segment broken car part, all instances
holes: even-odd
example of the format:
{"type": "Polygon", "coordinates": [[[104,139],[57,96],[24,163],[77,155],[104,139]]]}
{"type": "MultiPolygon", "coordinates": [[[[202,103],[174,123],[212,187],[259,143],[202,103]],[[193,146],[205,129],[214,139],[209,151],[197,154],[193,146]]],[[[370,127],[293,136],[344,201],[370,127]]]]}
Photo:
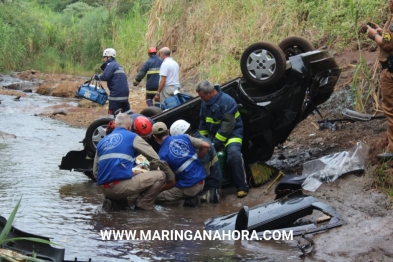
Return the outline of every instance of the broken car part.
{"type": "MultiPolygon", "coordinates": [[[[24,256],[27,256],[33,259],[33,257],[37,260],[41,261],[50,262],[71,262],[68,260],[64,260],[65,252],[65,248],[57,248],[53,247],[49,244],[36,241],[32,241],[21,239],[15,240],[11,239],[18,238],[33,238],[40,239],[46,241],[50,241],[49,237],[45,237],[38,235],[28,233],[11,226],[11,229],[7,236],[5,240],[10,239],[9,241],[3,241],[0,245],[0,249],[4,249],[14,251],[24,256]]],[[[0,216],[0,233],[5,228],[7,221],[4,217],[0,216]]],[[[71,261],[81,261],[76,258],[71,261]]],[[[89,258],[89,262],[92,260],[89,258]]],[[[18,259],[17,261],[22,261],[18,259]]],[[[1,257],[0,261],[2,261],[1,257]]]]}
{"type": "Polygon", "coordinates": [[[342,110],[342,115],[344,115],[344,116],[354,120],[367,121],[369,121],[373,119],[381,119],[386,117],[384,116],[373,116],[370,114],[360,113],[346,108],[342,110]]]}
{"type": "Polygon", "coordinates": [[[281,230],[288,232],[292,231],[294,236],[299,236],[305,234],[317,233],[332,228],[341,226],[346,224],[336,212],[332,208],[325,204],[320,202],[312,196],[304,195],[301,191],[297,191],[284,197],[269,203],[256,206],[251,208],[243,207],[239,212],[224,216],[212,218],[205,222],[205,230],[209,230],[216,231],[216,230],[228,232],[228,231],[241,230],[256,231],[259,238],[270,237],[268,231],[281,230]],[[314,223],[299,225],[294,224],[297,220],[312,214],[314,210],[318,210],[331,217],[330,221],[324,225],[318,226],[314,223]]]}

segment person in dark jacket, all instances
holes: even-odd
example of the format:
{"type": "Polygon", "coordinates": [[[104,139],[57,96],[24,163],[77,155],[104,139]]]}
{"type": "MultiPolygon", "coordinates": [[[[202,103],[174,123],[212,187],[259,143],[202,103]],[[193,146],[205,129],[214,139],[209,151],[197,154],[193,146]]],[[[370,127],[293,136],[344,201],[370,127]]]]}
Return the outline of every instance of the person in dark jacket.
{"type": "Polygon", "coordinates": [[[146,103],[149,107],[153,105],[154,98],[157,93],[160,77],[159,72],[162,62],[161,58],[156,55],[157,51],[155,47],[150,47],[148,50],[149,59],[144,63],[138,73],[133,82],[133,86],[137,86],[141,82],[143,78],[147,75],[146,86],[146,103]]]}
{"type": "Polygon", "coordinates": [[[222,92],[219,86],[214,86],[209,80],[204,80],[197,86],[196,91],[199,95],[202,101],[200,112],[200,120],[199,131],[201,135],[203,135],[211,140],[217,152],[224,150],[226,151],[227,159],[226,163],[230,168],[231,178],[233,183],[237,189],[237,196],[240,198],[247,196],[249,188],[246,178],[246,174],[244,166],[244,162],[241,151],[243,132],[243,123],[239,112],[237,103],[232,97],[227,94],[222,92]]]}
{"type": "Polygon", "coordinates": [[[116,53],[115,49],[111,48],[108,48],[103,51],[103,59],[104,63],[101,67],[104,73],[95,75],[95,80],[100,81],[106,81],[109,89],[110,90],[110,94],[108,98],[109,102],[109,107],[108,114],[114,115],[117,110],[121,109],[123,113],[127,113],[131,110],[129,102],[129,87],[126,74],[121,66],[115,61],[116,53]]]}
{"type": "Polygon", "coordinates": [[[207,153],[204,157],[200,159],[205,169],[206,176],[205,183],[203,190],[201,193],[201,202],[215,203],[219,203],[219,190],[222,185],[222,176],[220,166],[216,152],[214,147],[209,139],[203,136],[197,130],[193,135],[192,133],[191,124],[184,120],[181,119],[176,121],[172,124],[170,128],[170,132],[171,136],[183,134],[186,134],[192,137],[199,138],[208,143],[210,147],[207,153]]]}

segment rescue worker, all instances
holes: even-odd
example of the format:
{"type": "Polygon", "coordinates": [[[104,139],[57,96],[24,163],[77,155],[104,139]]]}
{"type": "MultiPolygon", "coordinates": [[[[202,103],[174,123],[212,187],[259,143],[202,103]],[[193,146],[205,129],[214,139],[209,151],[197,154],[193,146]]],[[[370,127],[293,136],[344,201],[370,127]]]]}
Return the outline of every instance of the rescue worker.
{"type": "Polygon", "coordinates": [[[130,115],[132,122],[132,126],[131,131],[136,133],[146,141],[151,137],[152,133],[152,127],[154,123],[154,121],[147,117],[141,114],[134,114],[130,115]]]}
{"type": "Polygon", "coordinates": [[[379,48],[379,52],[378,59],[382,67],[382,70],[380,74],[379,85],[381,89],[383,99],[382,102],[382,108],[387,120],[387,134],[388,144],[384,152],[378,155],[378,157],[384,160],[388,160],[393,158],[393,0],[388,1],[390,12],[390,16],[385,24],[383,29],[379,27],[379,25],[375,23],[371,23],[374,28],[367,25],[367,36],[378,44],[379,48]]]}
{"type": "Polygon", "coordinates": [[[222,176],[220,166],[216,152],[212,145],[210,140],[203,136],[197,131],[192,135],[191,125],[186,121],[181,119],[176,121],[172,124],[170,128],[170,132],[171,136],[177,135],[186,134],[193,137],[199,138],[208,143],[210,147],[207,153],[201,160],[202,163],[205,169],[206,176],[205,183],[200,199],[203,201],[210,203],[219,203],[219,190],[222,185],[222,176]]]}
{"type": "Polygon", "coordinates": [[[106,198],[103,206],[108,206],[109,210],[113,206],[113,202],[127,202],[127,197],[140,194],[136,201],[135,208],[148,210],[153,208],[156,197],[165,184],[165,177],[170,177],[173,181],[175,176],[166,162],[160,160],[157,154],[147,142],[133,132],[130,132],[132,123],[128,114],[120,113],[115,120],[115,128],[112,133],[104,137],[97,145],[96,155],[94,160],[93,173],[106,198]],[[137,173],[132,171],[135,159],[141,153],[150,163],[150,171],[143,173],[137,173]]]}
{"type": "Polygon", "coordinates": [[[153,101],[158,89],[160,77],[159,73],[162,62],[161,58],[156,55],[157,51],[155,47],[150,47],[148,50],[149,59],[143,64],[133,82],[133,86],[137,86],[141,82],[143,78],[147,75],[146,84],[146,103],[149,107],[153,106],[153,101]]]}
{"type": "Polygon", "coordinates": [[[232,181],[237,189],[237,197],[240,198],[247,196],[249,188],[246,179],[246,173],[244,167],[244,162],[241,151],[243,132],[243,123],[239,112],[237,103],[232,97],[225,93],[221,92],[220,86],[214,86],[209,80],[204,80],[197,86],[196,91],[199,95],[202,101],[200,112],[200,118],[199,131],[201,135],[203,135],[211,140],[217,152],[224,150],[226,151],[227,159],[226,163],[229,167],[232,181]]]}
{"type": "Polygon", "coordinates": [[[108,98],[109,103],[108,115],[114,115],[117,110],[121,109],[121,112],[127,113],[131,110],[129,102],[129,87],[126,74],[121,66],[115,61],[116,53],[115,49],[111,48],[108,48],[103,51],[103,60],[104,62],[101,67],[103,74],[97,74],[94,76],[95,80],[100,81],[106,81],[109,89],[110,90],[110,94],[108,98]]]}
{"type": "MultiPolygon", "coordinates": [[[[206,176],[204,168],[200,160],[205,156],[209,149],[209,144],[200,139],[194,138],[184,134],[181,135],[169,136],[167,126],[162,122],[158,122],[153,125],[153,136],[161,146],[158,154],[161,160],[166,161],[174,173],[175,173],[176,183],[175,187],[160,193],[157,197],[157,201],[174,201],[189,198],[197,199],[196,196],[203,190],[204,184],[204,180],[206,176]],[[200,149],[197,154],[196,149],[200,149]]],[[[193,203],[196,204],[197,200],[193,203]]]]}
{"type": "Polygon", "coordinates": [[[141,114],[132,114],[130,116],[132,120],[132,126],[131,131],[136,133],[137,134],[150,144],[157,153],[160,148],[160,146],[152,136],[152,127],[155,123],[152,119],[145,116],[141,114]]]}
{"type": "MultiPolygon", "coordinates": [[[[150,118],[138,113],[133,114],[129,115],[132,121],[131,131],[137,134],[138,135],[150,144],[157,153],[160,147],[152,136],[151,131],[152,133],[152,127],[154,123],[154,121],[150,118]]],[[[106,135],[110,134],[114,129],[115,127],[115,121],[113,120],[108,123],[108,124],[106,128],[106,135]]]]}

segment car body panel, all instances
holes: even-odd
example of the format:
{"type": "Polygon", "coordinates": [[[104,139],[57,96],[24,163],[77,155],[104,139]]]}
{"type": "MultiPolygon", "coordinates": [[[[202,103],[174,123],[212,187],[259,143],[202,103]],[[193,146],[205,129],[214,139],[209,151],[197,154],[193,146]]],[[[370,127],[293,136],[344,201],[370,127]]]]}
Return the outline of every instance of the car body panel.
{"type": "Polygon", "coordinates": [[[294,236],[298,236],[304,234],[308,234],[320,232],[331,228],[341,226],[347,223],[329,206],[308,195],[304,195],[300,190],[277,200],[264,204],[258,205],[252,208],[244,207],[237,213],[233,213],[228,215],[212,218],[205,222],[205,230],[219,231],[226,232],[235,230],[239,231],[243,230],[256,231],[259,237],[270,236],[272,230],[283,230],[289,233],[291,230],[294,236]],[[294,224],[297,220],[312,214],[314,210],[319,210],[330,217],[329,223],[319,226],[312,223],[298,225],[294,224]]]}

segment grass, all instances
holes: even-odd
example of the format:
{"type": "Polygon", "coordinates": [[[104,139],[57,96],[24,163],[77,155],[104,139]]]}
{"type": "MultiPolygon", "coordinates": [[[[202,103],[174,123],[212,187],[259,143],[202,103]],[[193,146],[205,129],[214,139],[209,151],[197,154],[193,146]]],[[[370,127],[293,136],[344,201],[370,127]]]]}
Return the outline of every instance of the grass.
{"type": "MultiPolygon", "coordinates": [[[[12,242],[17,241],[24,240],[46,244],[49,244],[56,245],[55,243],[43,239],[31,237],[8,238],[7,237],[10,232],[12,228],[12,225],[19,207],[22,199],[22,197],[21,197],[11,213],[3,229],[0,234],[0,245],[7,242],[12,242]]],[[[18,259],[22,259],[23,261],[40,262],[43,260],[39,259],[38,259],[34,257],[27,257],[23,255],[13,255],[11,256],[0,253],[0,258],[1,258],[7,261],[21,261],[18,259]]]]}
{"type": "Polygon", "coordinates": [[[389,162],[384,162],[378,166],[375,170],[374,177],[374,185],[378,188],[385,192],[390,198],[393,202],[393,170],[392,166],[393,162],[391,161],[387,161],[389,162]]]}

